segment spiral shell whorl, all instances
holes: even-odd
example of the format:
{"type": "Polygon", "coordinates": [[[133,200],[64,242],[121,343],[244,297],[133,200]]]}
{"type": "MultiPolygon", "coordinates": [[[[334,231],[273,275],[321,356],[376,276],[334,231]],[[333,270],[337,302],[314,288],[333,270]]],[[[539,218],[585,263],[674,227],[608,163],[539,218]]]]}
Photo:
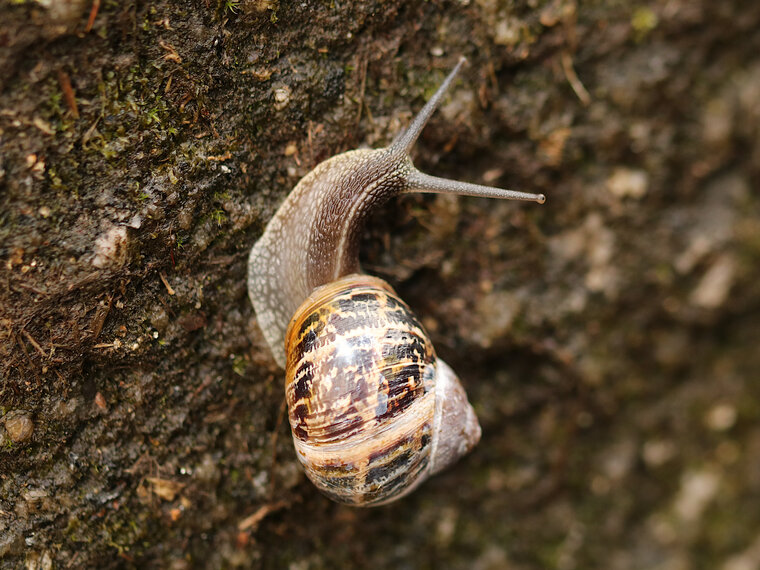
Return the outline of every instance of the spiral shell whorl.
{"type": "Polygon", "coordinates": [[[366,506],[386,502],[408,492],[427,477],[434,462],[430,452],[436,445],[434,438],[436,418],[440,418],[440,389],[436,395],[436,356],[431,342],[416,317],[384,281],[365,275],[351,275],[316,290],[299,309],[290,324],[286,337],[286,391],[291,427],[298,456],[311,480],[326,494],[337,501],[366,506]]]}

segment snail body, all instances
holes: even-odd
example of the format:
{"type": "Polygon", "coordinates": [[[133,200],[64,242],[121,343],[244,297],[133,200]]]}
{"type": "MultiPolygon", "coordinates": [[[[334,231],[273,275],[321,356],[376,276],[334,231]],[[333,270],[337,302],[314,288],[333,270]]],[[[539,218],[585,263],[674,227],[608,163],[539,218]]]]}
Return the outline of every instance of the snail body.
{"type": "Polygon", "coordinates": [[[289,419],[297,455],[308,476],[323,493],[337,501],[362,507],[388,503],[408,493],[428,477],[455,462],[480,440],[480,426],[459,380],[447,364],[438,358],[426,332],[409,308],[384,280],[359,273],[358,246],[361,229],[372,210],[392,197],[405,192],[434,192],[529,200],[543,203],[543,196],[442,179],[419,172],[408,157],[411,148],[462,65],[462,59],[410,125],[387,149],[346,151],[319,164],[296,185],[250,252],[247,288],[261,328],[277,363],[286,369],[286,392],[289,419]]]}

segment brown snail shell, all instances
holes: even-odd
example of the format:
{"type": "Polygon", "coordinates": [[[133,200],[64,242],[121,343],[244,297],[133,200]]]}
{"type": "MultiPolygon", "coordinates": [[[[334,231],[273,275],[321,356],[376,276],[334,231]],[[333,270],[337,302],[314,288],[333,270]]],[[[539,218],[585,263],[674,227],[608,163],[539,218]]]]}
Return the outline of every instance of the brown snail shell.
{"type": "Polygon", "coordinates": [[[442,469],[472,448],[480,439],[480,428],[459,381],[448,366],[436,357],[434,348],[422,326],[409,308],[383,280],[364,275],[350,275],[315,290],[299,308],[289,326],[286,336],[287,367],[286,390],[290,421],[297,454],[308,476],[320,490],[336,501],[365,506],[380,504],[393,500],[409,492],[429,474],[442,469]],[[440,440],[449,437],[462,440],[454,452],[440,440]],[[444,412],[464,405],[465,419],[444,412]]]}

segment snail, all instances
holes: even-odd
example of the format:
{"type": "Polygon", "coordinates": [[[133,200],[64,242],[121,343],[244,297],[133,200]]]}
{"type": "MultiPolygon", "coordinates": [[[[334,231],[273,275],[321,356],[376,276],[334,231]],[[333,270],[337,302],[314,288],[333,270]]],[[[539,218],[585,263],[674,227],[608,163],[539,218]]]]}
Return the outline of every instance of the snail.
{"type": "Polygon", "coordinates": [[[463,57],[411,123],[387,148],[351,150],[322,162],[300,180],[273,217],[250,252],[248,267],[248,290],[260,327],[277,363],[286,370],[286,393],[289,420],[297,455],[308,477],[328,498],[358,507],[384,504],[404,496],[432,474],[442,470],[470,451],[480,439],[480,426],[459,379],[447,364],[437,357],[431,341],[418,319],[385,281],[359,272],[358,247],[360,232],[372,209],[401,193],[418,192],[446,193],[545,202],[544,195],[523,193],[444,179],[424,174],[414,167],[408,153],[465,61],[463,57]]]}

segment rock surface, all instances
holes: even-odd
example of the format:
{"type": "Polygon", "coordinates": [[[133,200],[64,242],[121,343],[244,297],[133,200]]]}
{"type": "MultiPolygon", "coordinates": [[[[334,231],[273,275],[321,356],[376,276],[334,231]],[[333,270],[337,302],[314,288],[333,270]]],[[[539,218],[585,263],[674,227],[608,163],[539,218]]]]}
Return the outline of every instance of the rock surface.
{"type": "Polygon", "coordinates": [[[749,0],[648,2],[501,1],[281,2],[276,0],[116,2],[1,0],[0,49],[0,568],[473,568],[742,569],[760,566],[760,453],[760,31],[760,4],[749,0]],[[368,226],[361,251],[366,270],[389,280],[430,329],[439,354],[459,373],[481,420],[484,438],[472,454],[395,505],[356,511],[324,500],[300,473],[283,416],[283,377],[268,353],[245,292],[247,252],[289,189],[318,162],[347,149],[388,144],[462,54],[471,62],[418,143],[416,164],[429,173],[547,194],[545,206],[414,194],[388,204],[368,226]]]}

